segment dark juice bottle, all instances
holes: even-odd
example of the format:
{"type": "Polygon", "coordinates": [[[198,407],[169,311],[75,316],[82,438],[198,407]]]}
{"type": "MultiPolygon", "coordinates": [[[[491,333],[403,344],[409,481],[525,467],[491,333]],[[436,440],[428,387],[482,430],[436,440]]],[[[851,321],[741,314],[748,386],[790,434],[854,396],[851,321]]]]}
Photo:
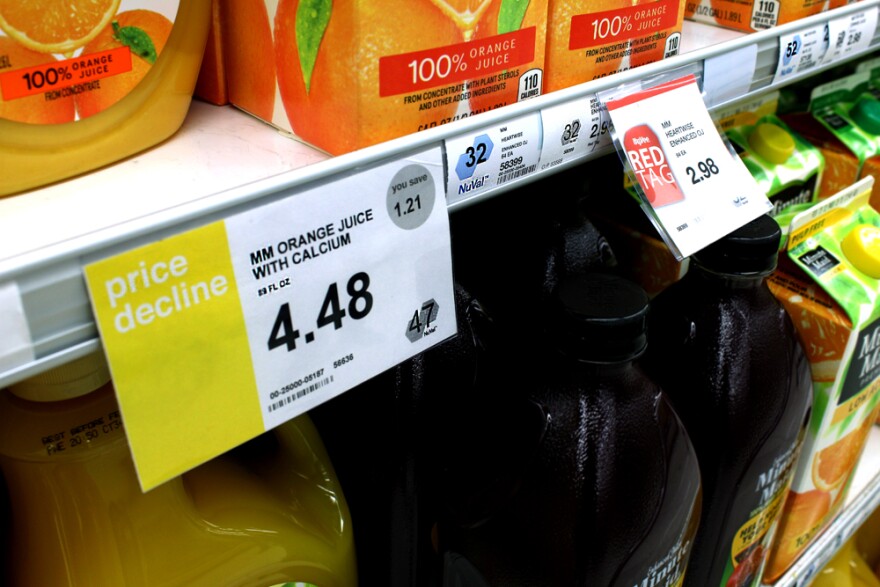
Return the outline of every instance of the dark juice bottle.
{"type": "Polygon", "coordinates": [[[434,528],[439,516],[437,451],[439,446],[438,415],[444,403],[458,405],[468,397],[477,376],[480,361],[479,322],[484,319],[479,303],[463,287],[455,284],[457,334],[319,406],[309,412],[321,434],[348,499],[357,549],[359,583],[366,586],[403,587],[439,587],[441,578],[441,560],[434,541],[434,528]]]}
{"type": "Polygon", "coordinates": [[[556,286],[541,339],[519,341],[533,354],[530,362],[494,357],[495,394],[485,392],[457,414],[449,415],[443,483],[445,510],[438,538],[446,560],[444,585],[463,587],[572,586],[650,587],[677,584],[685,570],[698,521],[700,484],[696,455],[684,429],[659,386],[646,376],[637,363],[646,346],[647,295],[638,286],[615,275],[595,273],[564,277],[556,286]]]}
{"type": "Polygon", "coordinates": [[[670,396],[693,441],[699,458],[703,485],[703,509],[699,531],[684,585],[692,587],[737,587],[757,584],[799,453],[812,402],[810,368],[790,318],[765,284],[765,278],[775,269],[781,233],[778,224],[766,214],[727,235],[692,256],[688,274],[652,300],[651,323],[652,344],[646,355],[646,368],[670,396]]]}

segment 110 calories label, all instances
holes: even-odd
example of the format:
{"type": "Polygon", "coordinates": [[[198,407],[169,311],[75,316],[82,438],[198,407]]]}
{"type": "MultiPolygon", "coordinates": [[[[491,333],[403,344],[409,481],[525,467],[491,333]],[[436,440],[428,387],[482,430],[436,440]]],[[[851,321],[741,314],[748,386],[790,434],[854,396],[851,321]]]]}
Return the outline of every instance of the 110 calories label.
{"type": "Polygon", "coordinates": [[[442,152],[437,148],[371,169],[87,266],[86,278],[142,487],[147,490],[300,414],[456,333],[448,216],[443,195],[442,152]]]}
{"type": "Polygon", "coordinates": [[[694,75],[687,75],[678,79],[625,95],[602,94],[613,124],[616,148],[624,155],[628,170],[642,197],[643,207],[660,230],[662,236],[678,259],[686,257],[771,209],[772,205],[739,158],[728,149],[716,128],[704,104],[694,75]]]}

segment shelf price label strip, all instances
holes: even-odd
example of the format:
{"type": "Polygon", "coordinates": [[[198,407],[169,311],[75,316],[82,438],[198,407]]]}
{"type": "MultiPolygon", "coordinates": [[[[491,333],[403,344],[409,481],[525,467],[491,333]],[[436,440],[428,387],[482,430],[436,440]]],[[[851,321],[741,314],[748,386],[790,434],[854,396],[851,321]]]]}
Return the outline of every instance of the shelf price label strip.
{"type": "Polygon", "coordinates": [[[773,81],[775,83],[798,77],[815,68],[835,63],[867,50],[874,36],[878,20],[878,6],[869,9],[833,19],[821,24],[813,25],[779,37],[779,57],[773,81]]]}
{"type": "Polygon", "coordinates": [[[537,171],[542,149],[541,113],[535,112],[530,114],[448,139],[444,142],[449,160],[449,181],[447,187],[447,203],[451,204],[477,196],[505,183],[518,180],[537,171]]]}
{"type": "Polygon", "coordinates": [[[588,96],[555,106],[542,109],[541,114],[543,141],[539,165],[539,171],[548,170],[571,160],[583,158],[604,148],[612,146],[611,136],[607,123],[607,118],[603,120],[600,101],[594,96],[588,96]]]}
{"type": "Polygon", "coordinates": [[[638,186],[643,208],[678,260],[688,256],[771,209],[772,205],[739,158],[733,154],[720,135],[704,103],[694,75],[688,74],[645,88],[621,88],[598,94],[606,106],[612,123],[614,142],[634,185],[638,186]]]}
{"type": "Polygon", "coordinates": [[[381,165],[240,214],[86,266],[85,276],[142,488],[148,490],[300,414],[444,340],[456,333],[448,211],[445,203],[442,150],[436,147],[404,159],[381,165]]]}

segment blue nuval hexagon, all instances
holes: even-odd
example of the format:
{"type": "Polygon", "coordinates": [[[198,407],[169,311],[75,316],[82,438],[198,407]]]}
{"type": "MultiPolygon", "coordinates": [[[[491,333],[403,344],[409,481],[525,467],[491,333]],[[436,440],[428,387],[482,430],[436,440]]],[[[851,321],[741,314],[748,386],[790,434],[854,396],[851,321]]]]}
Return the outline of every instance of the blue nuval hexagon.
{"type": "Polygon", "coordinates": [[[490,138],[486,133],[475,137],[473,146],[460,155],[455,169],[458,177],[462,180],[472,177],[479,162],[478,158],[482,157],[484,161],[488,160],[492,152],[494,145],[490,138]],[[485,146],[485,152],[481,152],[477,147],[481,144],[485,146]],[[473,162],[473,165],[468,165],[469,160],[473,162]]]}

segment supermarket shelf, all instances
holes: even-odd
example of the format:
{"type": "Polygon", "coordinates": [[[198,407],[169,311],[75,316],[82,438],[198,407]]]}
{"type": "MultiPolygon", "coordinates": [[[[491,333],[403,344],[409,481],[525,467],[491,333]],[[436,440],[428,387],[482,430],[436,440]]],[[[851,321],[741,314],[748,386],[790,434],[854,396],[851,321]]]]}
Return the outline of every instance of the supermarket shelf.
{"type": "Polygon", "coordinates": [[[837,552],[847,539],[851,537],[880,504],[880,427],[874,425],[871,431],[860,462],[855,473],[845,506],[829,526],[803,554],[787,573],[775,583],[773,587],[804,587],[809,585],[816,575],[837,552]]]}
{"type": "MultiPolygon", "coordinates": [[[[749,35],[686,22],[682,55],[458,121],[338,157],[330,157],[288,137],[234,109],[195,102],[181,132],[159,146],[102,170],[15,196],[0,199],[0,388],[82,355],[99,344],[81,268],[90,262],[332,182],[335,178],[432,147],[445,147],[447,141],[553,107],[579,104],[601,91],[690,65],[705,73],[714,66],[716,77],[725,58],[745,51],[756,56],[744,79],[732,80],[740,90],[732,94],[704,92],[710,109],[776,88],[773,82],[781,37],[804,28],[864,10],[877,10],[880,0],[867,0],[807,19],[749,35]],[[3,341],[20,340],[25,357],[3,346],[3,341]]],[[[608,146],[547,170],[534,173],[449,205],[452,212],[611,152],[608,146]]],[[[880,46],[876,31],[870,46],[861,53],[848,56],[852,60],[880,46]]],[[[814,68],[785,83],[820,73],[824,68],[814,68]]]]}

